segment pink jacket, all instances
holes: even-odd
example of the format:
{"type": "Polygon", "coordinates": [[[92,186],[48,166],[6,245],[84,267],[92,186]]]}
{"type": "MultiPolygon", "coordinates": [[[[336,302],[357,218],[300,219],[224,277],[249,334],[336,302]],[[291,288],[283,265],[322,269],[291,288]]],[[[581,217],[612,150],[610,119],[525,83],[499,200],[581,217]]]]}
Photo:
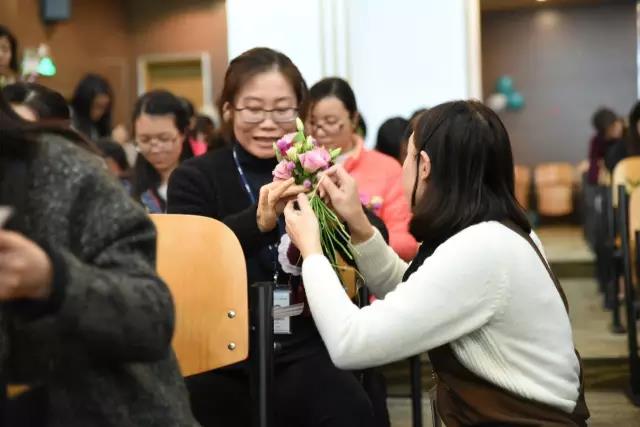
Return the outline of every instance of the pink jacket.
{"type": "Polygon", "coordinates": [[[402,184],[402,168],[396,159],[376,151],[369,150],[364,147],[364,141],[358,137],[356,150],[344,163],[345,169],[356,179],[362,203],[380,217],[387,227],[389,234],[390,245],[401,258],[407,261],[412,260],[418,249],[418,244],[408,230],[408,226],[411,216],[409,204],[404,195],[402,184]]]}

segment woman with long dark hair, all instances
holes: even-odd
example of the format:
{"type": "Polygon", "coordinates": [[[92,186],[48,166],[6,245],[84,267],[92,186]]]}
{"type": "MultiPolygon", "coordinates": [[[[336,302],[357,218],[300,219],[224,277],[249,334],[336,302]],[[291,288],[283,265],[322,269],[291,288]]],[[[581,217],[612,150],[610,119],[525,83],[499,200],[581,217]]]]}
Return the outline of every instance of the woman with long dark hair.
{"type": "Polygon", "coordinates": [[[105,78],[95,74],[88,74],[77,85],[71,100],[71,104],[73,116],[73,122],[75,129],[94,141],[102,137],[109,137],[112,133],[112,113],[114,96],[111,86],[105,78]]]}
{"type": "Polygon", "coordinates": [[[18,63],[18,43],[16,38],[8,28],[0,24],[0,88],[8,84],[16,82],[19,70],[18,63]]]}
{"type": "Polygon", "coordinates": [[[107,173],[98,157],[67,140],[70,130],[21,120],[0,94],[0,205],[14,211],[7,225],[0,228],[0,378],[5,382],[28,385],[28,391],[0,405],[2,426],[122,426],[126,425],[197,426],[191,414],[185,388],[170,344],[174,325],[173,305],[169,290],[155,272],[155,230],[148,217],[107,173]]]}
{"type": "Polygon", "coordinates": [[[36,121],[49,124],[56,124],[65,127],[71,126],[71,112],[66,100],[61,94],[51,89],[36,83],[18,82],[4,87],[2,91],[5,98],[17,113],[27,120],[36,121]]]}
{"type": "Polygon", "coordinates": [[[300,195],[284,209],[288,232],[304,258],[302,269],[310,307],[318,328],[336,366],[349,369],[376,366],[428,351],[437,379],[438,411],[447,426],[492,425],[558,425],[585,426],[589,415],[584,400],[580,358],[574,348],[566,299],[543,254],[542,247],[514,196],[514,168],[509,136],[497,115],[478,101],[457,101],[440,105],[421,115],[414,125],[403,170],[403,189],[412,206],[411,232],[422,245],[417,256],[409,266],[386,245],[363,213],[355,180],[340,166],[330,171],[320,185],[323,193],[348,225],[356,248],[356,261],[368,287],[384,299],[360,310],[347,299],[329,261],[322,254],[318,223],[305,195],[300,195]]]}
{"type": "Polygon", "coordinates": [[[179,98],[167,91],[161,90],[155,90],[142,95],[137,101],[134,107],[133,118],[134,140],[139,153],[133,171],[132,196],[143,204],[149,213],[161,213],[166,211],[167,189],[170,176],[182,160],[193,157],[190,144],[186,140],[188,134],[189,120],[188,114],[179,98]]]}

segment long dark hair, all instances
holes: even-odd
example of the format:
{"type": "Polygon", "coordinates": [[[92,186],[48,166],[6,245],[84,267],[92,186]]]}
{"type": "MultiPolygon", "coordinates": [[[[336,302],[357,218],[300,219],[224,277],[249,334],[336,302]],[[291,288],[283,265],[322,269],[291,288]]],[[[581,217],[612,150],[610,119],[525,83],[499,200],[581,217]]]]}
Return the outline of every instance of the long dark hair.
{"type": "Polygon", "coordinates": [[[427,184],[429,195],[416,202],[417,173],[411,202],[414,215],[410,225],[410,230],[417,240],[425,242],[432,247],[439,245],[455,234],[472,225],[485,221],[497,221],[510,220],[528,234],[532,229],[523,209],[519,206],[514,193],[514,166],[509,136],[501,120],[491,109],[476,101],[455,101],[439,105],[422,114],[414,124],[414,142],[417,155],[415,161],[420,165],[420,152],[424,151],[431,159],[431,169],[427,184]]]}
{"type": "Polygon", "coordinates": [[[71,116],[69,106],[63,96],[59,93],[42,85],[35,83],[18,82],[5,86],[2,90],[6,100],[10,103],[23,104],[33,110],[37,114],[39,122],[58,122],[62,124],[69,124],[71,116]]]}
{"type": "Polygon", "coordinates": [[[97,149],[71,129],[52,124],[25,121],[15,113],[0,91],[0,205],[13,206],[15,214],[7,227],[23,231],[22,216],[21,214],[24,210],[30,186],[31,174],[31,163],[38,149],[40,136],[44,134],[55,134],[61,136],[92,153],[97,154],[97,149]]]}
{"type": "MultiPolygon", "coordinates": [[[[135,133],[135,122],[142,114],[155,115],[172,115],[174,119],[174,123],[177,130],[184,135],[181,154],[180,161],[193,157],[193,152],[187,139],[189,123],[189,118],[188,113],[180,99],[171,93],[165,90],[155,90],[143,94],[135,103],[132,118],[132,127],[135,133]]],[[[143,193],[151,189],[154,193],[161,182],[161,176],[153,166],[141,155],[137,155],[136,162],[134,168],[133,177],[132,196],[138,201],[143,193]]]]}
{"type": "Polygon", "coordinates": [[[80,81],[75,89],[71,102],[73,110],[74,120],[77,130],[90,137],[92,136],[92,129],[95,129],[99,137],[111,136],[112,125],[113,90],[107,80],[100,76],[95,74],[88,74],[80,81]],[[109,97],[110,103],[104,114],[97,122],[93,122],[90,116],[91,107],[94,100],[99,94],[103,94],[109,97]]]}
{"type": "MultiPolygon", "coordinates": [[[[223,118],[223,106],[227,103],[235,106],[235,98],[246,82],[258,74],[273,70],[280,72],[292,87],[297,98],[298,108],[304,103],[307,93],[307,85],[299,70],[289,57],[273,49],[261,47],[248,50],[232,60],[229,65],[225,74],[223,90],[218,101],[218,110],[223,118]]],[[[223,119],[221,128],[222,134],[227,141],[234,140],[232,123],[223,119]]]]}
{"type": "Polygon", "coordinates": [[[9,68],[15,73],[18,73],[18,54],[17,56],[18,48],[18,43],[16,38],[13,34],[6,26],[0,25],[0,38],[5,37],[8,39],[10,45],[11,55],[11,59],[9,64],[9,68]]]}

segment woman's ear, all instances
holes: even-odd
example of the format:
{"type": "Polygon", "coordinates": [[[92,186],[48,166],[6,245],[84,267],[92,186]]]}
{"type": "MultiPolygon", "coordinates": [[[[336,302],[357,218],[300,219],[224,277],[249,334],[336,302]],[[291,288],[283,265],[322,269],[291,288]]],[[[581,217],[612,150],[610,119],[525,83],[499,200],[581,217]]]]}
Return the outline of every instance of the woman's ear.
{"type": "Polygon", "coordinates": [[[430,158],[425,151],[420,151],[420,160],[419,168],[418,172],[420,180],[424,180],[424,181],[428,180],[431,170],[431,165],[430,158]]]}
{"type": "Polygon", "coordinates": [[[229,102],[225,102],[222,107],[222,117],[223,121],[228,122],[230,122],[232,117],[232,113],[231,108],[229,102]]]}

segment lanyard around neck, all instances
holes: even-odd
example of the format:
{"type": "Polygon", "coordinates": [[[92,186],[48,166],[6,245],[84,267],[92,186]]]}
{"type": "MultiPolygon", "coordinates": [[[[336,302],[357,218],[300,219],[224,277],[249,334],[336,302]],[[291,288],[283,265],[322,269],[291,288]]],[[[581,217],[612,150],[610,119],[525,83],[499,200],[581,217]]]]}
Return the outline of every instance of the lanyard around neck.
{"type": "Polygon", "coordinates": [[[234,161],[242,183],[249,198],[252,204],[256,204],[257,202],[256,197],[250,186],[249,182],[239,161],[236,148],[234,145],[233,150],[233,155],[234,161]]]}
{"type": "MultiPolygon", "coordinates": [[[[256,196],[252,190],[248,180],[238,158],[237,151],[236,147],[234,146],[232,151],[235,164],[242,183],[248,196],[251,201],[251,203],[255,205],[257,202],[256,196]]],[[[279,274],[278,261],[278,249],[277,245],[271,244],[267,246],[269,251],[273,257],[273,279],[274,283],[278,283],[279,274]]],[[[282,234],[282,227],[279,220],[278,223],[278,227],[281,231],[280,234],[282,234]]]]}

